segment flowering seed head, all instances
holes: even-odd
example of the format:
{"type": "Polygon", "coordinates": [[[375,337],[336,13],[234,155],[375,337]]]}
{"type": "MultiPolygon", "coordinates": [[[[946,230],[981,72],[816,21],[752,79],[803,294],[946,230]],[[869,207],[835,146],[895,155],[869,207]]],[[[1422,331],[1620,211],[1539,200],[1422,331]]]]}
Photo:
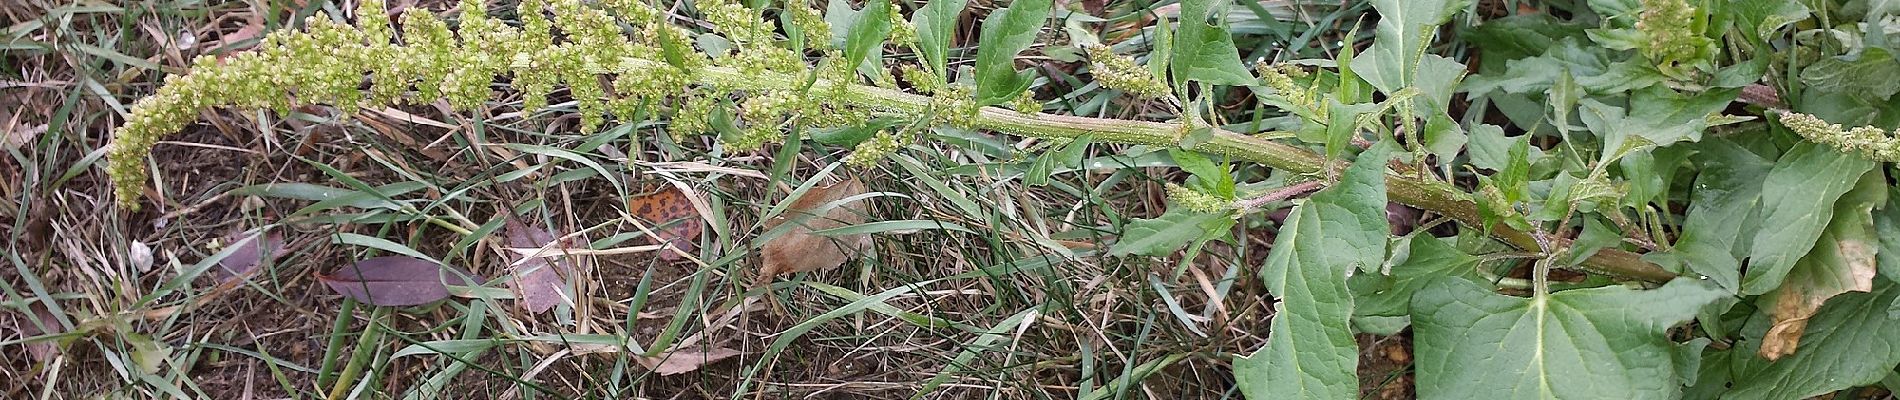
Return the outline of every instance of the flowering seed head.
{"type": "Polygon", "coordinates": [[[1108,46],[1097,45],[1086,48],[1091,62],[1091,72],[1099,83],[1107,87],[1125,92],[1140,98],[1157,98],[1167,96],[1170,92],[1169,88],[1147,69],[1137,65],[1133,59],[1126,56],[1116,54],[1108,46]]]}
{"type": "Polygon", "coordinates": [[[1877,127],[1863,126],[1847,129],[1838,124],[1831,124],[1812,115],[1797,113],[1786,113],[1781,116],[1780,120],[1782,124],[1799,135],[1811,141],[1833,147],[1843,152],[1854,153],[1876,161],[1887,162],[1900,162],[1900,139],[1877,127]]]}

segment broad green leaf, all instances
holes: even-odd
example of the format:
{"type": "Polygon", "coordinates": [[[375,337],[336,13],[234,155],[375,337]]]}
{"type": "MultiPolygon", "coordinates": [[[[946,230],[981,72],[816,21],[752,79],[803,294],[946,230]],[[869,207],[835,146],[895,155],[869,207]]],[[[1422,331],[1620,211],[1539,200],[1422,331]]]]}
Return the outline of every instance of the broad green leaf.
{"type": "Polygon", "coordinates": [[[918,36],[918,47],[927,68],[938,78],[938,86],[942,86],[949,75],[947,68],[947,59],[958,23],[958,19],[967,4],[967,0],[933,0],[914,13],[913,20],[918,36]]]}
{"type": "Polygon", "coordinates": [[[1218,164],[1205,156],[1189,150],[1169,149],[1168,154],[1181,169],[1204,180],[1221,175],[1227,175],[1227,168],[1223,165],[1218,164]]]}
{"type": "Polygon", "coordinates": [[[1365,114],[1376,112],[1382,107],[1376,103],[1365,103],[1345,104],[1333,98],[1327,98],[1324,106],[1329,109],[1323,138],[1319,138],[1325,145],[1325,153],[1328,159],[1339,159],[1349,148],[1358,149],[1349,142],[1354,136],[1359,134],[1360,130],[1357,124],[1359,117],[1365,114]]]}
{"type": "Polygon", "coordinates": [[[1841,92],[1820,90],[1803,90],[1795,103],[1797,107],[1795,111],[1810,114],[1829,122],[1849,127],[1868,125],[1887,127],[1892,126],[1900,126],[1900,101],[1890,101],[1884,98],[1876,99],[1865,96],[1857,96],[1858,91],[1841,92]]]}
{"type": "Polygon", "coordinates": [[[1773,166],[1771,162],[1726,139],[1717,138],[1703,141],[1696,161],[1703,166],[1693,185],[1681,235],[1676,242],[1675,251],[1683,257],[1690,271],[1710,278],[1713,282],[1732,293],[1740,291],[1740,258],[1734,253],[1741,252],[1744,257],[1753,237],[1744,234],[1746,225],[1760,202],[1764,180],[1773,166]]]}
{"type": "Polygon", "coordinates": [[[1336,183],[1295,207],[1282,226],[1261,274],[1268,291],[1278,299],[1265,347],[1234,362],[1235,374],[1242,393],[1249,399],[1352,399],[1358,395],[1357,363],[1358,349],[1348,324],[1353,312],[1353,300],[1346,284],[1347,275],[1360,268],[1381,266],[1390,229],[1386,216],[1385,165],[1395,145],[1383,141],[1354,162],[1336,183]]]}
{"type": "Polygon", "coordinates": [[[1900,92],[1900,79],[1893,78],[1900,75],[1900,58],[1885,48],[1869,47],[1855,57],[1846,56],[1825,58],[1803,69],[1800,76],[1803,83],[1807,84],[1810,90],[1839,93],[1844,92],[1877,99],[1886,99],[1900,92]]]}
{"type": "Polygon", "coordinates": [[[1071,171],[1080,167],[1084,161],[1087,149],[1093,141],[1093,134],[1086,134],[1062,145],[1059,150],[1042,152],[1024,174],[1023,178],[1025,183],[1034,186],[1042,186],[1047,185],[1051,176],[1059,172],[1071,171]]]}
{"type": "Polygon", "coordinates": [[[1809,13],[1808,8],[1800,2],[1780,0],[1732,0],[1718,8],[1733,14],[1736,19],[1736,29],[1741,30],[1744,36],[1753,42],[1761,43],[1775,32],[1788,25],[1806,19],[1809,13]]]}
{"type": "Polygon", "coordinates": [[[1734,348],[1724,350],[1709,349],[1704,351],[1699,361],[1699,370],[1694,383],[1684,388],[1681,398],[1689,400],[1713,400],[1721,398],[1721,394],[1728,389],[1732,381],[1730,371],[1732,366],[1730,361],[1738,350],[1734,348]]]}
{"type": "Polygon", "coordinates": [[[1661,88],[1660,84],[1670,79],[1666,76],[1652,63],[1634,58],[1608,64],[1600,73],[1592,75],[1579,75],[1578,83],[1593,93],[1620,93],[1633,91],[1646,88],[1661,88]]]}
{"type": "Polygon", "coordinates": [[[1577,177],[1570,171],[1558,172],[1552,179],[1547,180],[1550,188],[1543,200],[1541,205],[1525,218],[1532,221],[1556,221],[1567,217],[1572,210],[1584,205],[1585,200],[1578,197],[1582,195],[1588,195],[1587,191],[1589,180],[1577,177]]]}
{"type": "Polygon", "coordinates": [[[1549,123],[1555,128],[1559,136],[1571,141],[1570,134],[1577,129],[1571,122],[1578,103],[1584,95],[1583,90],[1569,71],[1560,71],[1545,93],[1545,102],[1549,108],[1549,123]]]}
{"type": "Polygon", "coordinates": [[[1374,44],[1352,61],[1353,69],[1363,79],[1382,92],[1390,94],[1413,84],[1414,72],[1421,70],[1420,59],[1426,45],[1432,41],[1438,26],[1448,21],[1456,12],[1464,7],[1464,0],[1373,0],[1372,4],[1380,17],[1375,33],[1374,44]]]}
{"type": "Polygon", "coordinates": [[[1692,279],[1677,279],[1656,290],[1634,290],[1622,285],[1572,290],[1526,298],[1498,294],[1486,286],[1464,279],[1442,277],[1418,292],[1412,300],[1418,395],[1424,399],[1671,399],[1680,390],[1667,329],[1690,320],[1703,305],[1725,295],[1718,287],[1692,279]]]}
{"type": "MultiPolygon", "coordinates": [[[[1683,94],[1662,86],[1654,86],[1632,93],[1629,118],[1645,125],[1638,126],[1647,129],[1669,128],[1690,131],[1682,133],[1692,141],[1699,141],[1699,131],[1706,126],[1709,117],[1727,108],[1739,95],[1739,89],[1710,90],[1698,91],[1693,94],[1683,94]]],[[[1661,144],[1667,144],[1671,138],[1665,134],[1645,133],[1643,135],[1661,144]]]]}
{"type": "Polygon", "coordinates": [[[1742,294],[1751,295],[1766,293],[1778,287],[1799,258],[1813,248],[1834,211],[1834,203],[1857,183],[1863,174],[1874,167],[1875,163],[1855,155],[1842,153],[1824,145],[1802,142],[1781,157],[1767,176],[1762,195],[1762,219],[1752,242],[1753,248],[1749,255],[1749,268],[1742,281],[1742,294]]]}
{"type": "Polygon", "coordinates": [[[1156,218],[1135,220],[1127,226],[1120,240],[1111,247],[1108,256],[1113,257],[1131,255],[1158,257],[1171,254],[1192,242],[1209,239],[1214,235],[1225,234],[1226,228],[1232,226],[1234,219],[1226,214],[1202,213],[1190,211],[1183,207],[1170,207],[1164,214],[1156,218]]]}
{"type": "Polygon", "coordinates": [[[1146,66],[1153,76],[1166,78],[1170,67],[1174,41],[1174,31],[1167,18],[1160,18],[1153,29],[1152,49],[1146,62],[1146,66]]]}
{"type": "Polygon", "coordinates": [[[1614,17],[1615,26],[1626,27],[1632,26],[1634,22],[1633,18],[1638,11],[1642,9],[1640,0],[1587,0],[1586,3],[1591,10],[1605,17],[1614,17]]]}
{"type": "Polygon", "coordinates": [[[1422,118],[1427,118],[1446,115],[1454,93],[1459,83],[1465,76],[1466,66],[1451,59],[1426,53],[1419,61],[1411,86],[1420,89],[1420,96],[1412,101],[1418,105],[1417,115],[1422,118]]]}
{"type": "Polygon", "coordinates": [[[1894,199],[1900,199],[1900,188],[1893,188],[1889,195],[1889,204],[1885,205],[1874,213],[1874,223],[1879,239],[1881,249],[1878,253],[1878,274],[1890,281],[1900,280],[1900,203],[1894,199]]]}
{"type": "Polygon", "coordinates": [[[1758,58],[1722,68],[1716,71],[1708,85],[1718,88],[1740,88],[1759,82],[1767,74],[1771,63],[1768,58],[1758,58]]]}
{"type": "Polygon", "coordinates": [[[1469,141],[1466,131],[1455,121],[1444,115],[1435,115],[1428,118],[1424,128],[1424,139],[1425,149],[1438,158],[1449,169],[1452,163],[1446,162],[1456,158],[1459,152],[1463,150],[1469,141]]]}
{"type": "Polygon", "coordinates": [[[661,56],[668,64],[678,68],[688,68],[688,58],[692,53],[691,45],[676,36],[682,34],[682,31],[663,27],[657,30],[657,41],[661,44],[661,56]]]}
{"type": "Polygon", "coordinates": [[[851,0],[827,0],[823,16],[830,29],[828,39],[833,46],[842,49],[850,37],[851,29],[859,24],[858,20],[862,18],[864,10],[854,10],[851,0]]]}
{"type": "MultiPolygon", "coordinates": [[[[1333,60],[1337,67],[1337,77],[1338,84],[1333,88],[1332,93],[1335,99],[1343,103],[1353,103],[1364,102],[1373,100],[1371,94],[1372,87],[1365,85],[1359,75],[1352,68],[1351,62],[1357,55],[1357,49],[1353,46],[1343,46],[1333,60]]],[[[1355,26],[1352,31],[1348,32],[1346,37],[1357,38],[1359,27],[1355,26]]]]}
{"type": "Polygon", "coordinates": [[[983,22],[975,70],[975,80],[977,84],[976,99],[980,106],[1001,104],[1015,99],[1030,85],[1034,75],[1033,71],[1019,71],[1014,68],[1015,57],[1033,44],[1038,32],[1043,26],[1050,13],[1051,0],[1022,0],[1011,3],[1009,7],[992,12],[983,22]]]}
{"type": "Polygon", "coordinates": [[[1844,195],[1834,206],[1833,216],[1812,250],[1795,263],[1780,286],[1757,299],[1761,309],[1766,310],[1774,324],[1762,338],[1760,352],[1763,357],[1777,359],[1797,350],[1801,335],[1808,321],[1827,299],[1851,291],[1869,292],[1876,272],[1876,253],[1879,248],[1871,213],[1873,206],[1886,203],[1887,190],[1884,176],[1878,169],[1864,173],[1855,188],[1844,195]]]}
{"type": "Polygon", "coordinates": [[[1592,131],[1604,138],[1603,152],[1597,162],[1604,163],[1615,162],[1630,153],[1684,141],[1693,142],[1701,140],[1701,133],[1708,125],[1708,117],[1723,110],[1740,92],[1735,89],[1712,90],[1691,96],[1682,95],[1663,87],[1653,87],[1630,95],[1632,103],[1627,114],[1623,108],[1588,99],[1580,102],[1580,119],[1592,131]]]}
{"type": "Polygon", "coordinates": [[[1243,63],[1231,35],[1226,28],[1206,23],[1216,11],[1217,0],[1187,0],[1180,3],[1180,23],[1172,38],[1172,54],[1169,60],[1176,84],[1184,84],[1188,81],[1198,81],[1209,84],[1222,85],[1251,85],[1256,80],[1243,63]]]}
{"type": "Polygon", "coordinates": [[[1594,29],[1587,31],[1588,37],[1595,43],[1605,48],[1613,50],[1629,50],[1647,47],[1648,37],[1640,31],[1630,28],[1621,29],[1594,29]]]}
{"type": "Polygon", "coordinates": [[[1686,342],[1677,344],[1670,349],[1676,369],[1678,380],[1684,386],[1694,385],[1699,379],[1703,356],[1703,352],[1713,340],[1705,337],[1698,337],[1686,342]]]}
{"type": "Polygon", "coordinates": [[[1622,233],[1602,222],[1597,218],[1583,218],[1584,229],[1571,244],[1566,266],[1574,267],[1603,249],[1613,247],[1621,242],[1622,233]]]}
{"type": "Polygon", "coordinates": [[[1880,278],[1871,292],[1858,292],[1841,295],[1828,302],[1809,322],[1803,335],[1800,351],[1776,361],[1769,361],[1754,354],[1758,342],[1744,341],[1732,353],[1735,386],[1723,398],[1739,400],[1763,399],[1768,400],[1809,398],[1848,388],[1877,382],[1900,364],[1900,316],[1889,311],[1889,307],[1900,299],[1900,286],[1880,278]]]}
{"type": "Polygon", "coordinates": [[[1507,153],[1507,157],[1502,169],[1496,174],[1489,176],[1491,183],[1503,192],[1507,202],[1514,203],[1528,199],[1528,187],[1531,163],[1529,159],[1529,135],[1525,135],[1518,140],[1513,142],[1507,153]]]}
{"type": "Polygon", "coordinates": [[[1475,95],[1497,95],[1493,92],[1515,93],[1519,94],[1540,92],[1548,89],[1550,84],[1555,80],[1560,72],[1568,70],[1573,66],[1553,57],[1547,56],[1539,56],[1507,61],[1508,66],[1502,73],[1479,75],[1466,80],[1465,90],[1475,95]]]}
{"type": "Polygon", "coordinates": [[[809,130],[809,137],[820,143],[834,146],[851,147],[870,138],[880,131],[897,127],[909,122],[905,118],[887,117],[875,117],[856,125],[826,128],[816,128],[809,130]]]}
{"type": "Polygon", "coordinates": [[[1182,169],[1193,175],[1201,188],[1227,199],[1232,199],[1236,197],[1236,183],[1233,177],[1228,164],[1224,162],[1216,162],[1204,155],[1188,150],[1170,149],[1168,153],[1182,169]]]}
{"type": "Polygon", "coordinates": [[[861,65],[871,52],[877,49],[888,38],[891,27],[890,8],[892,7],[889,2],[881,2],[873,1],[865,3],[865,8],[859,12],[858,16],[848,30],[843,50],[848,65],[855,67],[861,65]]]}
{"type": "Polygon", "coordinates": [[[1692,153],[1689,146],[1668,146],[1632,153],[1620,159],[1616,164],[1619,177],[1623,179],[1624,194],[1621,200],[1622,205],[1633,208],[1640,208],[1655,202],[1665,200],[1676,174],[1692,153]]]}
{"type": "Polygon", "coordinates": [[[1510,152],[1520,141],[1525,142],[1527,160],[1534,163],[1543,158],[1544,154],[1540,149],[1528,146],[1529,136],[1506,137],[1503,128],[1495,125],[1481,124],[1472,129],[1469,137],[1468,148],[1471,164],[1479,168],[1495,171],[1502,171],[1510,162],[1510,152]]]}
{"type": "Polygon", "coordinates": [[[1461,34],[1461,39],[1465,39],[1481,49],[1479,67],[1482,74],[1499,74],[1507,71],[1507,61],[1522,59],[1545,54],[1548,50],[1558,47],[1559,43],[1567,38],[1575,38],[1584,36],[1586,25],[1562,21],[1546,13],[1519,15],[1487,20],[1469,33],[1461,34]]]}
{"type": "Polygon", "coordinates": [[[1371,274],[1356,274],[1349,279],[1354,299],[1354,314],[1360,316],[1399,316],[1410,315],[1410,304],[1414,293],[1440,276],[1454,276],[1477,280],[1481,279],[1477,273],[1477,265],[1480,259],[1455,248],[1448,240],[1421,235],[1411,240],[1409,255],[1404,262],[1392,267],[1389,275],[1371,274]]]}

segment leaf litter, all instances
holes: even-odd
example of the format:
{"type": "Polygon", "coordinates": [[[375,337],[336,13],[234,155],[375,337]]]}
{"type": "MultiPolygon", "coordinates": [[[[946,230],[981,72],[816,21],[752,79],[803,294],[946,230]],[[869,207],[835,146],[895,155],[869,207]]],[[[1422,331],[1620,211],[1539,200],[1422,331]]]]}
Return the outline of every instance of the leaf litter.
{"type": "MultiPolygon", "coordinates": [[[[547,257],[515,254],[513,258],[510,284],[521,302],[532,314],[545,312],[560,304],[571,301],[572,295],[564,276],[572,276],[574,269],[572,262],[564,258],[557,258],[551,263],[547,257]]],[[[508,247],[531,249],[540,249],[555,243],[557,235],[544,229],[527,224],[518,219],[509,218],[502,229],[508,247]]]]}
{"type": "Polygon", "coordinates": [[[868,192],[865,183],[854,177],[841,182],[823,187],[813,188],[790,204],[784,213],[764,223],[765,232],[771,232],[787,223],[794,223],[782,234],[767,241],[762,250],[764,262],[757,280],[758,284],[768,283],[776,276],[838,267],[853,257],[870,243],[867,234],[819,235],[813,232],[864,223],[865,205],[864,201],[855,201],[839,205],[828,210],[818,210],[829,203],[868,192]]]}
{"type": "Polygon", "coordinates": [[[212,270],[220,284],[231,284],[254,274],[265,261],[281,257],[288,252],[284,245],[284,238],[280,232],[236,232],[226,236],[224,243],[239,246],[230,255],[218,262],[219,268],[212,270]]]}
{"type": "Polygon", "coordinates": [[[632,215],[639,218],[654,227],[654,243],[659,244],[670,244],[680,251],[664,250],[657,253],[660,260],[669,262],[683,259],[682,253],[693,253],[704,227],[704,223],[687,193],[677,186],[661,184],[658,190],[641,195],[630,197],[628,201],[628,209],[632,215]]]}

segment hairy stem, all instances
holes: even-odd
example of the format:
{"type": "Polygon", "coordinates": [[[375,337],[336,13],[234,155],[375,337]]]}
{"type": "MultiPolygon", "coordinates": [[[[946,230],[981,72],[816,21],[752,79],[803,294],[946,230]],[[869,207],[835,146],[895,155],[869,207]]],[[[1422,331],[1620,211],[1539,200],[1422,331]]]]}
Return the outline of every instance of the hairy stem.
{"type": "MultiPolygon", "coordinates": [[[[1187,130],[1183,124],[1107,119],[1037,113],[1022,113],[996,107],[986,107],[979,110],[971,123],[972,127],[1031,137],[1072,138],[1092,133],[1096,140],[1125,144],[1176,145],[1187,130]]],[[[1323,156],[1298,147],[1216,128],[1211,139],[1192,145],[1191,150],[1223,155],[1301,174],[1316,174],[1329,167],[1323,156]]],[[[1397,174],[1388,174],[1388,195],[1394,201],[1441,214],[1470,226],[1483,226],[1474,202],[1458,188],[1433,180],[1423,180],[1397,174]]],[[[730,88],[788,90],[802,87],[806,81],[801,77],[777,73],[742,73],[731,68],[708,66],[691,71],[694,80],[730,88]]],[[[933,106],[931,97],[871,86],[846,84],[842,100],[853,105],[923,115],[933,106]]],[[[1640,255],[1615,249],[1604,249],[1585,261],[1582,266],[1588,271],[1622,276],[1656,282],[1666,281],[1677,276],[1654,264],[1641,260],[1640,255]]],[[[1533,250],[1541,248],[1531,235],[1505,226],[1494,226],[1490,235],[1519,249],[1533,250]]],[[[628,57],[625,65],[653,68],[674,68],[662,62],[628,57]]],[[[814,90],[841,84],[820,79],[813,86],[814,90]]],[[[1344,168],[1335,162],[1332,168],[1344,168]]]]}

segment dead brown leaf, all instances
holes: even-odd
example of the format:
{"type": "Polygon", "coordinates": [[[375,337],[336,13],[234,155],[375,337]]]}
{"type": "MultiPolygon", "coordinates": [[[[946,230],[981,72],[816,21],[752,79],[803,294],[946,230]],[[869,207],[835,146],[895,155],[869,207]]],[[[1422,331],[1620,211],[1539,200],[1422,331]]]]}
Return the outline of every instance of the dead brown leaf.
{"type": "Polygon", "coordinates": [[[722,347],[709,348],[702,348],[686,349],[687,351],[678,350],[657,356],[640,358],[641,363],[660,375],[673,375],[695,371],[706,365],[714,363],[724,359],[743,354],[743,352],[722,347]]]}
{"type": "MultiPolygon", "coordinates": [[[[524,261],[519,258],[525,255],[516,254],[512,258],[519,261],[515,265],[511,285],[525,307],[532,313],[540,313],[548,311],[572,297],[563,294],[568,286],[562,276],[573,274],[572,263],[562,258],[552,263],[545,257],[530,257],[524,261]]],[[[555,241],[556,235],[546,230],[526,224],[516,218],[510,218],[505,223],[503,230],[507,245],[515,248],[538,249],[547,246],[555,241]]]]}
{"type": "Polygon", "coordinates": [[[796,224],[783,234],[768,241],[763,249],[764,265],[757,280],[758,284],[768,283],[777,275],[833,268],[843,264],[869,244],[869,236],[861,234],[834,236],[822,236],[811,234],[816,231],[863,223],[864,203],[860,201],[840,205],[820,215],[814,215],[818,208],[834,201],[865,193],[867,187],[855,176],[845,181],[824,187],[812,189],[791,203],[783,214],[765,223],[764,228],[768,232],[788,222],[796,224]]]}
{"type": "MultiPolygon", "coordinates": [[[[628,201],[628,209],[632,215],[655,227],[655,244],[671,244],[682,252],[690,253],[694,251],[703,229],[703,221],[686,193],[674,186],[661,183],[654,191],[641,195],[631,196],[628,201]]],[[[662,250],[657,253],[661,261],[674,261],[684,258],[680,253],[669,250],[662,250]]]]}
{"type": "MultiPolygon", "coordinates": [[[[59,320],[45,307],[39,303],[33,303],[28,306],[33,315],[15,320],[21,339],[45,335],[63,333],[64,329],[59,320]],[[33,318],[38,320],[37,326],[33,318]]],[[[28,354],[35,362],[46,362],[59,353],[58,344],[54,341],[36,341],[23,343],[28,354]]]]}
{"type": "Polygon", "coordinates": [[[234,53],[254,47],[255,44],[247,44],[243,42],[259,37],[265,31],[266,27],[262,18],[254,15],[252,18],[248,19],[246,25],[234,32],[222,34],[218,40],[214,42],[203,43],[207,49],[215,50],[221,55],[234,53]],[[238,44],[245,44],[239,48],[238,44]]]}
{"type": "Polygon", "coordinates": [[[40,124],[33,126],[23,126],[14,125],[6,129],[5,135],[0,135],[0,151],[8,151],[20,149],[30,143],[37,141],[39,136],[45,132],[49,126],[48,124],[40,124]]]}
{"type": "Polygon", "coordinates": [[[1104,15],[1105,8],[1107,1],[1105,0],[1083,0],[1084,8],[1088,14],[1097,16],[1104,15]]]}

